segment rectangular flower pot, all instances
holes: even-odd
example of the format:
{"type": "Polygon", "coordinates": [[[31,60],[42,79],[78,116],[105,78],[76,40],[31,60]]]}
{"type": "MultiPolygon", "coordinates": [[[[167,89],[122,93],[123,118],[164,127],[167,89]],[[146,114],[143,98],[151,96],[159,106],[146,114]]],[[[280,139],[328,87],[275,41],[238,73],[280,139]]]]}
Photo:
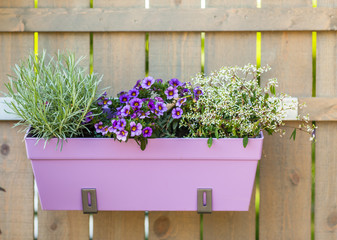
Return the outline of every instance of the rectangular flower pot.
{"type": "Polygon", "coordinates": [[[96,189],[98,211],[114,210],[119,211],[197,211],[197,189],[212,189],[212,211],[247,211],[249,207],[258,161],[261,157],[263,138],[262,132],[260,138],[249,139],[247,147],[243,147],[242,139],[214,139],[211,149],[207,145],[207,139],[172,138],[168,139],[149,139],[146,150],[142,151],[135,141],[130,139],[126,144],[106,138],[73,138],[64,143],[62,151],[57,146],[57,139],[51,139],[44,149],[44,141],[36,142],[36,138],[26,136],[25,140],[28,157],[31,161],[38,188],[41,205],[43,210],[82,210],[82,201],[81,190],[88,188],[96,189]]]}

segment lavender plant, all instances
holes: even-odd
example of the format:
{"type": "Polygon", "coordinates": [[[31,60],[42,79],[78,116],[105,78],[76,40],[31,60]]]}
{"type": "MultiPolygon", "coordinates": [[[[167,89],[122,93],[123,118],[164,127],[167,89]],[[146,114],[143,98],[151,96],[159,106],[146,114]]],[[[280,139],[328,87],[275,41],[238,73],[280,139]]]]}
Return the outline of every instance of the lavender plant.
{"type": "Polygon", "coordinates": [[[30,134],[38,138],[42,138],[47,140],[55,137],[59,139],[64,139],[77,136],[83,136],[85,131],[88,130],[82,123],[86,113],[91,111],[92,104],[97,98],[97,91],[98,85],[101,79],[97,74],[87,74],[86,71],[80,64],[84,57],[75,60],[75,55],[71,53],[67,54],[58,53],[53,57],[47,55],[46,51],[39,55],[30,54],[27,60],[22,62],[14,68],[14,75],[9,77],[10,82],[5,84],[8,90],[7,96],[12,98],[12,101],[7,104],[15,114],[24,119],[15,125],[23,125],[26,129],[31,128],[30,134]]]}
{"type": "MultiPolygon", "coordinates": [[[[261,129],[270,134],[283,131],[279,127],[284,125],[283,120],[288,109],[293,109],[297,106],[293,104],[287,105],[283,104],[284,100],[288,96],[284,94],[276,94],[277,80],[274,78],[268,80],[266,85],[263,89],[259,86],[258,77],[270,69],[268,66],[259,68],[252,65],[247,65],[243,67],[224,67],[217,71],[213,72],[208,76],[198,74],[192,79],[192,83],[199,86],[203,89],[204,93],[196,104],[190,111],[183,115],[179,126],[189,129],[188,137],[203,137],[208,138],[208,143],[211,147],[213,138],[243,138],[243,143],[246,148],[248,142],[248,138],[254,138],[259,136],[261,129]]],[[[299,129],[304,130],[312,134],[315,127],[308,124],[308,118],[303,116],[302,120],[305,120],[306,124],[300,125],[299,129]]],[[[295,139],[296,133],[296,128],[291,136],[295,139]]]]}
{"type": "Polygon", "coordinates": [[[148,143],[148,138],[153,137],[161,138],[164,137],[182,137],[187,136],[189,130],[185,127],[178,127],[182,116],[192,108],[198,100],[199,96],[203,94],[201,89],[197,87],[193,89],[190,83],[183,83],[174,78],[169,81],[164,82],[160,79],[155,80],[153,77],[147,77],[142,80],[138,80],[132,90],[120,92],[116,98],[109,98],[106,93],[95,102],[98,111],[92,111],[88,113],[85,119],[85,123],[91,127],[96,137],[111,137],[117,140],[126,142],[130,138],[134,138],[143,151],[148,143]]]}

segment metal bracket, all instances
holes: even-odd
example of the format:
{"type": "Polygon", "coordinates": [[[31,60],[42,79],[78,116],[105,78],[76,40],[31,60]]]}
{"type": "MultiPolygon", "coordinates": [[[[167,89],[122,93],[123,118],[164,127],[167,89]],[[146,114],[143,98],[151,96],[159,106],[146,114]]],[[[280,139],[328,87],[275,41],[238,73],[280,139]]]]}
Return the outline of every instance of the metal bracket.
{"type": "Polygon", "coordinates": [[[212,213],[212,189],[210,188],[206,188],[200,189],[202,188],[198,189],[197,190],[197,212],[200,213],[212,213]]]}
{"type": "Polygon", "coordinates": [[[83,212],[85,214],[97,213],[98,212],[97,207],[97,202],[96,189],[94,188],[86,188],[88,189],[82,188],[84,189],[81,189],[82,198],[82,202],[83,212]]]}

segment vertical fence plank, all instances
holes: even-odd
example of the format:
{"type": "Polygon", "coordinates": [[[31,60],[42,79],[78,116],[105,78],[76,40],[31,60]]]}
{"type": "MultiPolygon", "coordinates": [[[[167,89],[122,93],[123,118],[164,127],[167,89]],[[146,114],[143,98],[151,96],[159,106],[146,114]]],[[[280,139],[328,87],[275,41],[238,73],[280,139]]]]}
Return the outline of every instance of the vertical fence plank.
{"type": "MultiPolygon", "coordinates": [[[[302,132],[297,132],[296,141],[289,140],[292,129],[288,129],[286,136],[283,139],[276,135],[272,137],[266,135],[263,153],[263,157],[260,164],[260,235],[260,240],[279,239],[310,239],[311,231],[311,146],[308,135],[302,132]]],[[[261,60],[262,65],[269,64],[273,69],[261,79],[262,86],[269,77],[277,77],[279,81],[279,91],[287,93],[297,97],[311,97],[312,73],[311,32],[281,32],[279,33],[268,32],[262,33],[261,60]]],[[[262,7],[311,7],[311,1],[307,0],[286,1],[262,0],[262,7]]],[[[300,123],[293,122],[286,124],[290,126],[296,126],[300,123]]]]}
{"type": "MultiPolygon", "coordinates": [[[[115,94],[123,90],[129,90],[134,86],[137,80],[145,77],[145,33],[128,33],[94,33],[93,43],[94,41],[94,70],[104,75],[103,87],[110,87],[109,92],[115,94]]],[[[144,0],[128,0],[118,1],[96,0],[94,2],[94,7],[107,7],[130,8],[145,8],[145,4],[144,0]]]]}
{"type": "MultiPolygon", "coordinates": [[[[317,134],[315,171],[316,175],[315,188],[315,239],[319,239],[330,240],[337,239],[337,153],[337,137],[337,122],[318,122],[317,134]]],[[[316,89],[317,97],[337,97],[337,47],[336,49],[337,36],[337,32],[317,32],[317,55],[316,89]]],[[[320,0],[317,7],[337,7],[337,0],[320,0]]]]}
{"type": "MultiPolygon", "coordinates": [[[[0,121],[0,187],[7,192],[0,190],[0,239],[5,240],[17,239],[20,240],[33,240],[33,219],[34,215],[33,202],[33,173],[31,169],[30,163],[26,156],[24,144],[22,140],[25,134],[21,133],[17,133],[18,128],[13,129],[14,122],[8,121],[6,122],[0,121]]],[[[5,91],[4,83],[8,82],[7,74],[12,74],[11,68],[28,54],[34,47],[33,33],[0,33],[0,53],[1,57],[0,64],[0,91],[5,91]]],[[[15,0],[11,1],[0,1],[0,8],[13,7],[34,8],[34,1],[15,0]]]]}
{"type": "MultiPolygon", "coordinates": [[[[103,86],[113,87],[107,92],[115,94],[123,90],[127,90],[132,88],[137,80],[145,76],[145,33],[94,33],[93,41],[94,45],[93,53],[94,55],[94,71],[104,75],[103,86]]],[[[144,220],[145,216],[144,212],[100,212],[94,216],[94,240],[109,239],[122,239],[135,240],[144,239],[144,220]]],[[[107,7],[130,8],[144,8],[146,3],[142,0],[130,0],[118,1],[94,0],[94,7],[107,7]]]]}
{"type": "MultiPolygon", "coordinates": [[[[177,78],[183,81],[188,81],[190,77],[201,71],[201,33],[178,33],[170,32],[168,33],[149,33],[149,74],[156,78],[161,78],[164,80],[168,80],[172,78],[177,78]]],[[[149,222],[150,226],[149,235],[149,240],[162,239],[178,239],[191,240],[199,239],[200,235],[200,216],[195,212],[149,212],[149,222]]],[[[163,8],[167,7],[174,8],[201,8],[200,0],[166,1],[154,0],[150,2],[150,8],[163,8]]]]}
{"type": "MultiPolygon", "coordinates": [[[[223,66],[232,66],[237,65],[242,66],[249,63],[254,64],[256,63],[256,33],[252,32],[244,32],[240,33],[228,32],[206,32],[205,37],[205,73],[208,74],[213,71],[218,69],[223,66]]],[[[249,212],[215,212],[210,215],[204,214],[204,221],[203,234],[205,240],[236,239],[248,240],[249,239],[255,239],[255,191],[253,191],[249,212]]],[[[256,1],[248,0],[233,1],[227,0],[206,0],[206,7],[231,8],[237,7],[256,8],[256,1]]]]}
{"type": "MultiPolygon", "coordinates": [[[[55,239],[59,240],[64,239],[89,239],[89,220],[88,216],[79,211],[44,211],[39,208],[38,213],[38,223],[39,240],[47,239],[50,240],[55,239]]],[[[90,38],[89,33],[39,33],[39,53],[45,48],[49,54],[53,54],[59,50],[75,52],[76,56],[78,57],[82,55],[86,56],[86,60],[82,62],[83,66],[89,69],[89,59],[90,49],[89,51],[90,38]]],[[[90,8],[90,0],[76,0],[71,1],[63,0],[38,0],[38,8],[69,7],[67,8],[77,7],[90,8]]]]}
{"type": "MultiPolygon", "coordinates": [[[[165,33],[149,33],[149,74],[156,78],[161,78],[164,80],[168,80],[172,78],[177,78],[183,81],[188,81],[192,75],[193,76],[201,70],[201,33],[189,32],[180,33],[170,32],[165,33]]],[[[163,8],[167,7],[174,8],[201,8],[200,0],[167,1],[153,0],[150,3],[150,8],[163,8]]]]}

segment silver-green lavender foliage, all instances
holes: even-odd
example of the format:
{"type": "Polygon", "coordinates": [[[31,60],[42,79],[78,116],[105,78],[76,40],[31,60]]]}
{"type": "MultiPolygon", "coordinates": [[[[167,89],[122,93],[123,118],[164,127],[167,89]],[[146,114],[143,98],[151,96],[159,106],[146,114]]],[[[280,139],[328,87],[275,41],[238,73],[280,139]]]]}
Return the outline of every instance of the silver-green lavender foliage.
{"type": "MultiPolygon", "coordinates": [[[[199,74],[191,80],[193,84],[201,87],[204,93],[197,102],[195,108],[182,116],[181,126],[189,127],[189,137],[205,137],[209,138],[216,137],[245,138],[258,136],[262,128],[271,134],[281,125],[286,113],[286,107],[283,106],[282,100],[286,95],[277,95],[275,91],[277,84],[277,79],[269,79],[266,86],[262,89],[259,85],[258,77],[263,73],[269,70],[269,66],[258,68],[252,65],[247,65],[243,67],[224,67],[217,71],[213,72],[208,76],[199,74]]],[[[287,106],[291,108],[295,106],[287,106]]]]}
{"type": "Polygon", "coordinates": [[[95,74],[87,74],[85,69],[80,66],[83,57],[75,60],[75,55],[71,53],[65,54],[57,53],[54,57],[48,56],[44,50],[43,53],[37,56],[33,53],[24,61],[17,65],[13,68],[14,74],[8,78],[10,81],[6,85],[8,92],[7,96],[12,98],[11,102],[6,104],[12,109],[12,111],[23,119],[16,125],[23,125],[27,129],[31,127],[31,134],[38,138],[49,139],[55,137],[60,139],[64,139],[82,135],[86,128],[82,122],[96,97],[98,85],[102,79],[95,74]]]}

